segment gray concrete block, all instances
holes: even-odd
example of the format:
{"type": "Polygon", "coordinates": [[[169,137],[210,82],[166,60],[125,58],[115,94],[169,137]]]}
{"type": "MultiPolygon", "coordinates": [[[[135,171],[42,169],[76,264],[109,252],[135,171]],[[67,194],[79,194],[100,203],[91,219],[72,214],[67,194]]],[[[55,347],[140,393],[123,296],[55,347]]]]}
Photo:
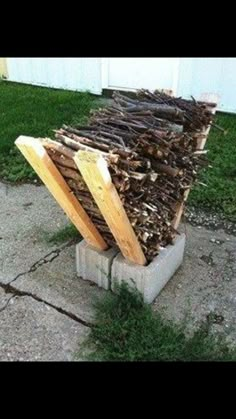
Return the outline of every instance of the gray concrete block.
{"type": "Polygon", "coordinates": [[[110,282],[111,268],[112,262],[114,258],[118,252],[118,248],[111,248],[105,251],[100,251],[93,247],[89,245],[83,240],[76,245],[76,265],[77,275],[85,280],[91,281],[95,283],[99,286],[107,290],[110,289],[110,282]]]}
{"type": "Polygon", "coordinates": [[[133,264],[124,258],[120,252],[114,259],[112,264],[111,281],[111,289],[115,291],[115,284],[119,284],[123,281],[127,282],[130,286],[136,286],[143,296],[146,303],[151,303],[174,274],[181,264],[184,256],[185,238],[185,234],[182,234],[175,239],[174,244],[162,249],[159,254],[149,265],[145,267],[133,264]]]}

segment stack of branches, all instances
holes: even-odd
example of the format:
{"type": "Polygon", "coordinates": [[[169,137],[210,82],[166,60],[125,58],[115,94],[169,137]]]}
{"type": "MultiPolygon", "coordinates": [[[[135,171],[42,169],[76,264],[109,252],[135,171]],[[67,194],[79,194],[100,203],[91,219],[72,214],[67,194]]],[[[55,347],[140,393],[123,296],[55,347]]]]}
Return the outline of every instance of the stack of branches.
{"type": "MultiPolygon", "coordinates": [[[[202,134],[198,130],[187,130],[184,126],[186,119],[186,111],[175,105],[157,104],[149,98],[145,103],[138,98],[143,94],[147,95],[147,91],[138,92],[135,100],[138,104],[129,101],[135,101],[117,93],[114,96],[115,102],[113,106],[93,111],[88,126],[71,126],[63,125],[61,129],[55,131],[55,140],[43,139],[43,144],[64,178],[110,247],[116,243],[104,219],[86,185],[73,159],[75,154],[78,150],[99,151],[107,162],[113,182],[118,192],[124,207],[148,262],[152,260],[158,253],[160,248],[172,243],[177,233],[172,225],[176,214],[176,207],[183,201],[184,193],[196,180],[197,174],[200,167],[207,165],[205,151],[197,150],[197,141],[202,134]]],[[[193,121],[205,121],[205,105],[197,110],[198,119],[191,110],[193,121]]],[[[213,114],[206,121],[211,124],[213,114]]]]}
{"type": "Polygon", "coordinates": [[[137,92],[137,99],[131,99],[118,93],[114,94],[116,102],[126,107],[126,112],[135,112],[149,109],[152,114],[156,116],[160,116],[172,121],[179,123],[182,123],[185,131],[196,131],[200,130],[212,123],[212,109],[217,105],[214,103],[205,103],[200,101],[196,101],[192,96],[192,100],[187,100],[180,97],[178,98],[172,97],[161,91],[157,90],[153,93],[147,90],[143,89],[137,92]]]}

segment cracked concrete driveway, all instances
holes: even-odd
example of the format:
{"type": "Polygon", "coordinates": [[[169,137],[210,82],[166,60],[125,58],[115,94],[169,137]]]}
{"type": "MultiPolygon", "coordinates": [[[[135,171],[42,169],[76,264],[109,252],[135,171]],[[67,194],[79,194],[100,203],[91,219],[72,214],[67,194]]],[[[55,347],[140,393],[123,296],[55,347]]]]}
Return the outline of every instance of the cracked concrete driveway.
{"type": "MultiPolygon", "coordinates": [[[[48,192],[43,186],[28,185],[12,186],[0,183],[0,199],[1,203],[0,214],[0,360],[24,360],[28,361],[41,360],[51,361],[64,360],[74,360],[77,353],[88,334],[90,325],[93,320],[93,302],[95,298],[101,298],[105,292],[87,281],[77,278],[75,268],[75,242],[70,242],[57,246],[48,243],[46,239],[47,234],[52,234],[68,224],[66,216],[48,192]]],[[[187,225],[187,244],[183,265],[157,298],[153,305],[154,310],[162,312],[166,317],[178,322],[188,317],[187,327],[190,332],[199,325],[202,320],[211,319],[211,328],[213,332],[225,334],[230,343],[236,343],[236,257],[236,238],[232,235],[227,234],[222,230],[212,231],[200,226],[187,225]]]]}
{"type": "Polygon", "coordinates": [[[47,242],[46,237],[56,232],[68,224],[68,219],[44,186],[29,185],[13,186],[0,183],[0,199],[1,203],[0,216],[0,360],[73,360],[81,345],[88,333],[88,327],[93,317],[93,300],[103,295],[105,291],[91,285],[88,281],[84,281],[77,278],[75,268],[75,242],[69,242],[56,246],[47,242]]]}

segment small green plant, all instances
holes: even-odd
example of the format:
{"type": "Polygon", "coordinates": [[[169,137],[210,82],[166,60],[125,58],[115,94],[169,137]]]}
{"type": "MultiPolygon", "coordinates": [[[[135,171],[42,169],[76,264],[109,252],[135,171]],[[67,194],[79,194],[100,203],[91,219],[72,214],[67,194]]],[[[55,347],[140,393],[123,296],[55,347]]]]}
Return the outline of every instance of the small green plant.
{"type": "Polygon", "coordinates": [[[138,291],[131,289],[124,283],[116,289],[116,294],[107,293],[103,299],[95,303],[96,323],[92,326],[90,335],[86,346],[92,350],[88,356],[89,360],[114,361],[221,361],[236,360],[236,352],[228,349],[223,339],[213,337],[210,333],[210,326],[209,322],[204,323],[191,337],[186,337],[184,326],[175,324],[169,321],[164,320],[161,315],[153,312],[151,306],[144,303],[141,295],[138,291]]]}
{"type": "Polygon", "coordinates": [[[46,237],[46,241],[49,243],[58,244],[74,239],[78,239],[78,241],[82,238],[80,234],[76,228],[73,224],[69,224],[63,228],[59,230],[55,233],[46,237]]]}
{"type": "Polygon", "coordinates": [[[19,182],[31,182],[37,179],[37,175],[32,168],[27,162],[21,153],[16,149],[10,149],[9,153],[2,153],[0,156],[0,178],[14,183],[19,182]]]}

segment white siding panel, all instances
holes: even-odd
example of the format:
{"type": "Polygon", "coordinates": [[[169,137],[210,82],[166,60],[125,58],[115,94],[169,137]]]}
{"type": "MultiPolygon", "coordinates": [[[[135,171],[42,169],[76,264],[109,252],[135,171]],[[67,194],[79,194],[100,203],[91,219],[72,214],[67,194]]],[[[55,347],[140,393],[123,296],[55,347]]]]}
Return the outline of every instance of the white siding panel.
{"type": "Polygon", "coordinates": [[[176,82],[176,75],[178,78],[178,70],[179,58],[109,58],[108,83],[110,88],[114,87],[122,89],[123,88],[130,89],[128,88],[136,89],[145,88],[149,89],[164,88],[170,89],[175,88],[176,82]]]}
{"type": "Polygon", "coordinates": [[[63,73],[63,77],[65,85],[65,88],[73,90],[83,90],[82,87],[82,81],[81,66],[82,68],[81,58],[63,58],[65,59],[61,59],[61,66],[63,73]]]}
{"type": "Polygon", "coordinates": [[[181,59],[179,78],[178,89],[178,94],[183,95],[192,95],[197,98],[201,95],[202,92],[209,92],[216,93],[219,89],[220,82],[221,76],[222,60],[218,58],[194,58],[192,59],[181,59]]]}
{"type": "Polygon", "coordinates": [[[101,58],[8,58],[7,61],[9,73],[9,80],[13,81],[33,84],[57,88],[82,91],[89,91],[96,94],[101,94],[102,89],[101,82],[101,58]]]}
{"type": "Polygon", "coordinates": [[[179,78],[177,94],[186,97],[194,96],[197,100],[203,93],[209,92],[218,94],[220,98],[218,109],[221,110],[231,112],[236,112],[236,58],[181,58],[179,70],[179,78]]]}
{"type": "Polygon", "coordinates": [[[219,90],[221,98],[221,109],[224,110],[228,110],[234,112],[236,112],[236,58],[225,58],[222,63],[221,82],[220,87],[219,85],[219,90]]]}

